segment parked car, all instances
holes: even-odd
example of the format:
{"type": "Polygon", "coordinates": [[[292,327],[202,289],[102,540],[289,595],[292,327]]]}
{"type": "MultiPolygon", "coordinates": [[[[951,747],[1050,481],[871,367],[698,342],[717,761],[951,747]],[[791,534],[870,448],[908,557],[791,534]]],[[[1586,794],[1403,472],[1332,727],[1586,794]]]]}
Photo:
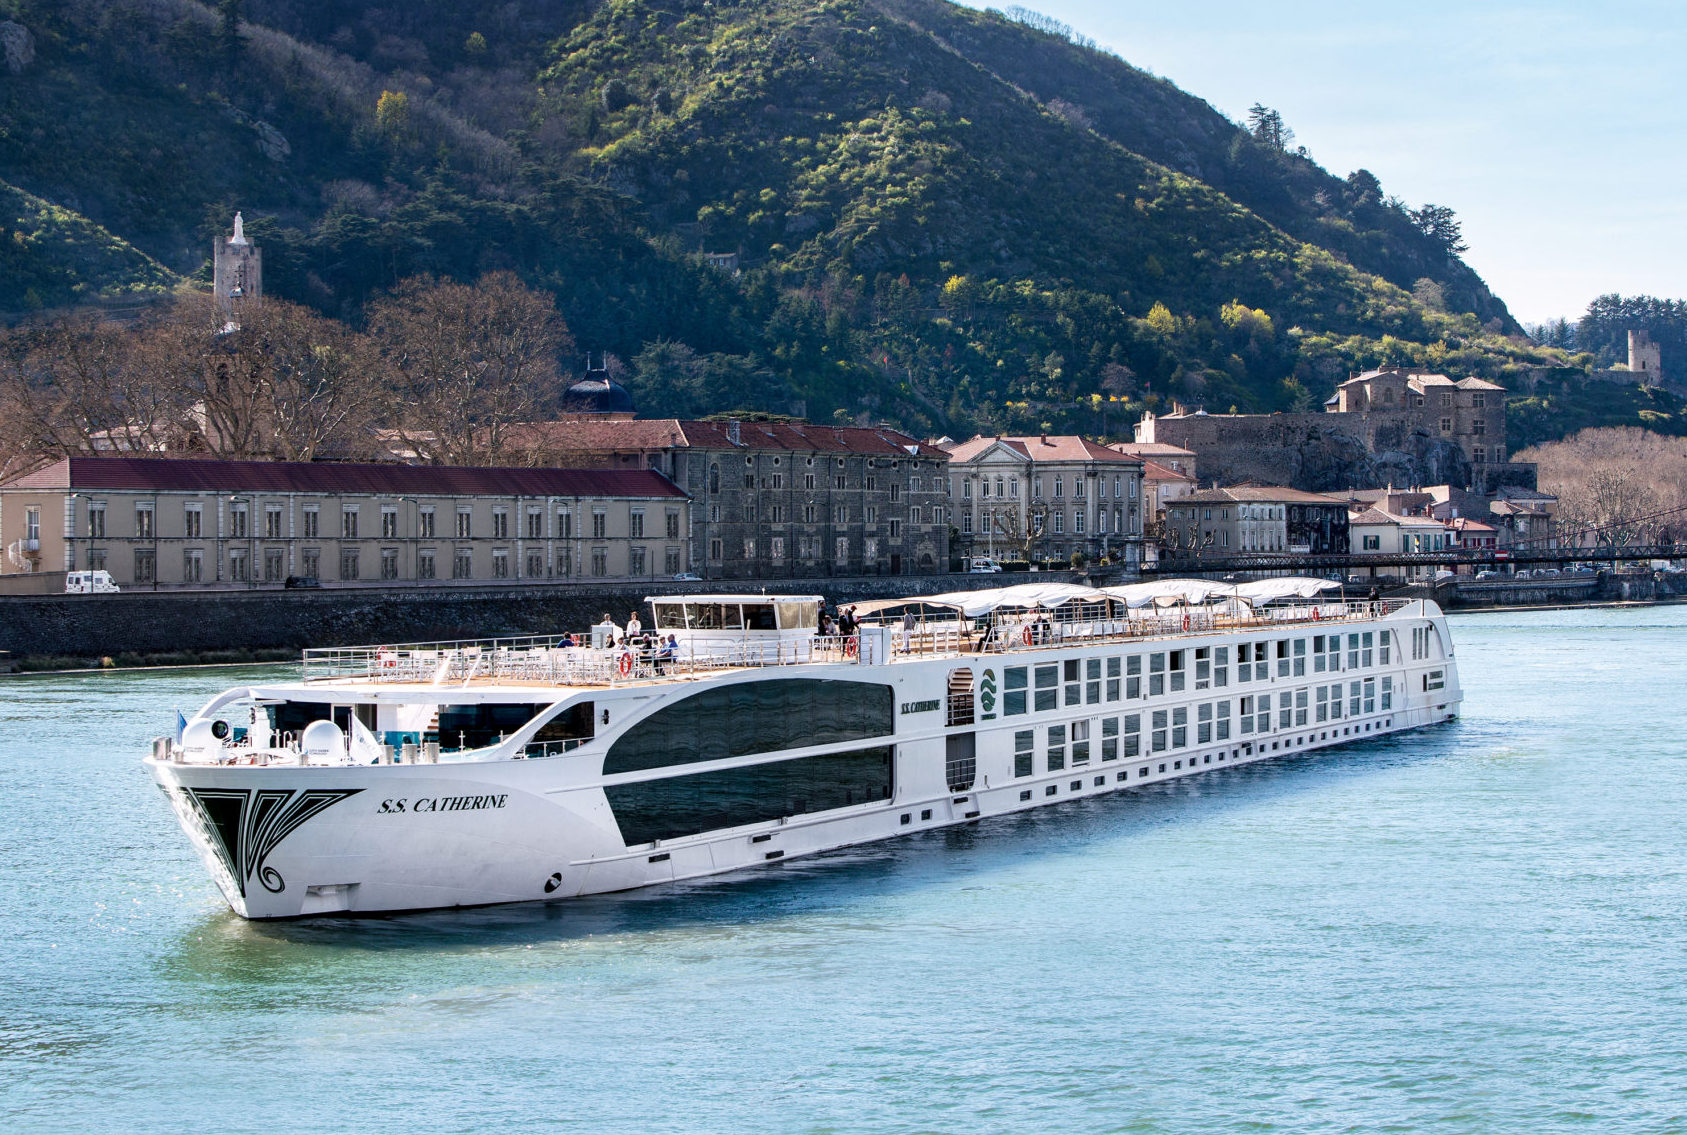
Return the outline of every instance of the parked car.
{"type": "Polygon", "coordinates": [[[1003,570],[1000,564],[990,557],[973,557],[969,560],[968,573],[972,574],[985,573],[998,573],[1003,570]]]}
{"type": "Polygon", "coordinates": [[[1474,578],[1478,581],[1486,581],[1500,578],[1501,573],[1492,569],[1488,569],[1477,572],[1474,578]]]}
{"type": "Polygon", "coordinates": [[[67,573],[65,589],[66,594],[85,594],[118,593],[120,589],[108,571],[102,570],[76,571],[67,573]]]}
{"type": "Polygon", "coordinates": [[[1561,578],[1563,574],[1559,569],[1554,568],[1538,569],[1535,574],[1535,578],[1541,578],[1550,579],[1561,578]]]}
{"type": "Polygon", "coordinates": [[[288,576],[284,581],[284,589],[320,589],[321,584],[318,578],[313,576],[288,576]]]}
{"type": "Polygon", "coordinates": [[[1448,569],[1440,569],[1435,572],[1433,576],[1433,582],[1439,584],[1456,578],[1456,572],[1448,569]]]}
{"type": "Polygon", "coordinates": [[[701,577],[695,573],[687,572],[676,573],[672,578],[676,582],[697,582],[701,581],[701,577]]]}
{"type": "Polygon", "coordinates": [[[1527,569],[1516,571],[1514,578],[1518,580],[1527,580],[1532,578],[1532,573],[1527,569]]]}

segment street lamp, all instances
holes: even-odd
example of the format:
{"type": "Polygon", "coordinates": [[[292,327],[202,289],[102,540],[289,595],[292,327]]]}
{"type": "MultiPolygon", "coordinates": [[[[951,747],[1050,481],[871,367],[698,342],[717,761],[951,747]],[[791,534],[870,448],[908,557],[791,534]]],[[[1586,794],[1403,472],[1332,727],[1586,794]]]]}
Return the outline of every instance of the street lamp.
{"type": "MultiPolygon", "coordinates": [[[[249,588],[255,586],[255,579],[254,566],[252,561],[255,553],[255,540],[252,523],[253,518],[249,510],[245,515],[246,519],[245,528],[246,538],[248,542],[248,555],[245,565],[247,576],[245,581],[249,588]]],[[[232,496],[228,498],[231,505],[238,504],[252,505],[253,498],[238,496],[232,496]]],[[[231,507],[231,519],[234,514],[231,507]]]]}

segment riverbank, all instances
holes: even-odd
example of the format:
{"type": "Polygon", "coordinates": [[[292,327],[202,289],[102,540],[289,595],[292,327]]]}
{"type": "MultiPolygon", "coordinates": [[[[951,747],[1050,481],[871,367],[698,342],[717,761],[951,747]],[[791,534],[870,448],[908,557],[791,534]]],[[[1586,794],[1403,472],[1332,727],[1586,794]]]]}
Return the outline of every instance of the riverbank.
{"type": "Polygon", "coordinates": [[[581,632],[608,612],[618,621],[652,595],[734,592],[820,595],[834,605],[907,595],[926,595],[1001,586],[1006,582],[1072,582],[1080,575],[1050,572],[1027,577],[977,574],[677,583],[665,580],[596,585],[523,584],[500,587],[382,588],[176,592],[0,597],[0,668],[23,672],[137,668],[160,665],[229,664],[294,660],[304,648],[371,644],[492,638],[581,632]]]}

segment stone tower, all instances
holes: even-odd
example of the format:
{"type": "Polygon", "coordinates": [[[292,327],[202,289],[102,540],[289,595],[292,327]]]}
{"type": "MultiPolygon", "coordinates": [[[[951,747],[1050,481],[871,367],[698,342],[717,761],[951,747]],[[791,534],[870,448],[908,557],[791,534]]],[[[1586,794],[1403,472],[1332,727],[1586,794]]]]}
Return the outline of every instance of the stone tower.
{"type": "Polygon", "coordinates": [[[1661,381],[1661,346],[1651,339],[1649,332],[1642,330],[1630,330],[1628,334],[1628,366],[1631,373],[1645,376],[1640,380],[1654,386],[1661,381]]]}
{"type": "Polygon", "coordinates": [[[214,242],[214,292],[218,305],[231,322],[238,323],[241,311],[249,306],[254,308],[262,302],[262,266],[260,250],[244,236],[242,215],[237,213],[234,219],[232,237],[214,242]]]}

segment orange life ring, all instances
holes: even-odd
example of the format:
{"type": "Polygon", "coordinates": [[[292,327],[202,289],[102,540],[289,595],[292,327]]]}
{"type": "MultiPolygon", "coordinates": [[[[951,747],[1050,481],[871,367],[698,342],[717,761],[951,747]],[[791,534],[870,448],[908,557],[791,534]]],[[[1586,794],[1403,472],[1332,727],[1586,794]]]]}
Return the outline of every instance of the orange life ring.
{"type": "Polygon", "coordinates": [[[1031,625],[1027,624],[1023,626],[1021,637],[1023,644],[1032,646],[1034,637],[1033,633],[1033,629],[1031,625]]]}
{"type": "Polygon", "coordinates": [[[844,647],[844,651],[847,657],[857,657],[859,640],[857,636],[852,636],[845,641],[844,647]]]}
{"type": "Polygon", "coordinates": [[[1321,618],[1321,607],[1317,605],[1314,605],[1313,610],[1313,617],[1314,621],[1319,621],[1321,618]]]}
{"type": "Polygon", "coordinates": [[[629,675],[632,671],[633,667],[633,659],[630,652],[623,652],[620,656],[618,663],[618,668],[620,675],[624,677],[629,675]]]}
{"type": "Polygon", "coordinates": [[[1185,632],[1189,631],[1190,627],[1190,615],[1186,611],[1182,617],[1182,630],[1185,632]]]}

